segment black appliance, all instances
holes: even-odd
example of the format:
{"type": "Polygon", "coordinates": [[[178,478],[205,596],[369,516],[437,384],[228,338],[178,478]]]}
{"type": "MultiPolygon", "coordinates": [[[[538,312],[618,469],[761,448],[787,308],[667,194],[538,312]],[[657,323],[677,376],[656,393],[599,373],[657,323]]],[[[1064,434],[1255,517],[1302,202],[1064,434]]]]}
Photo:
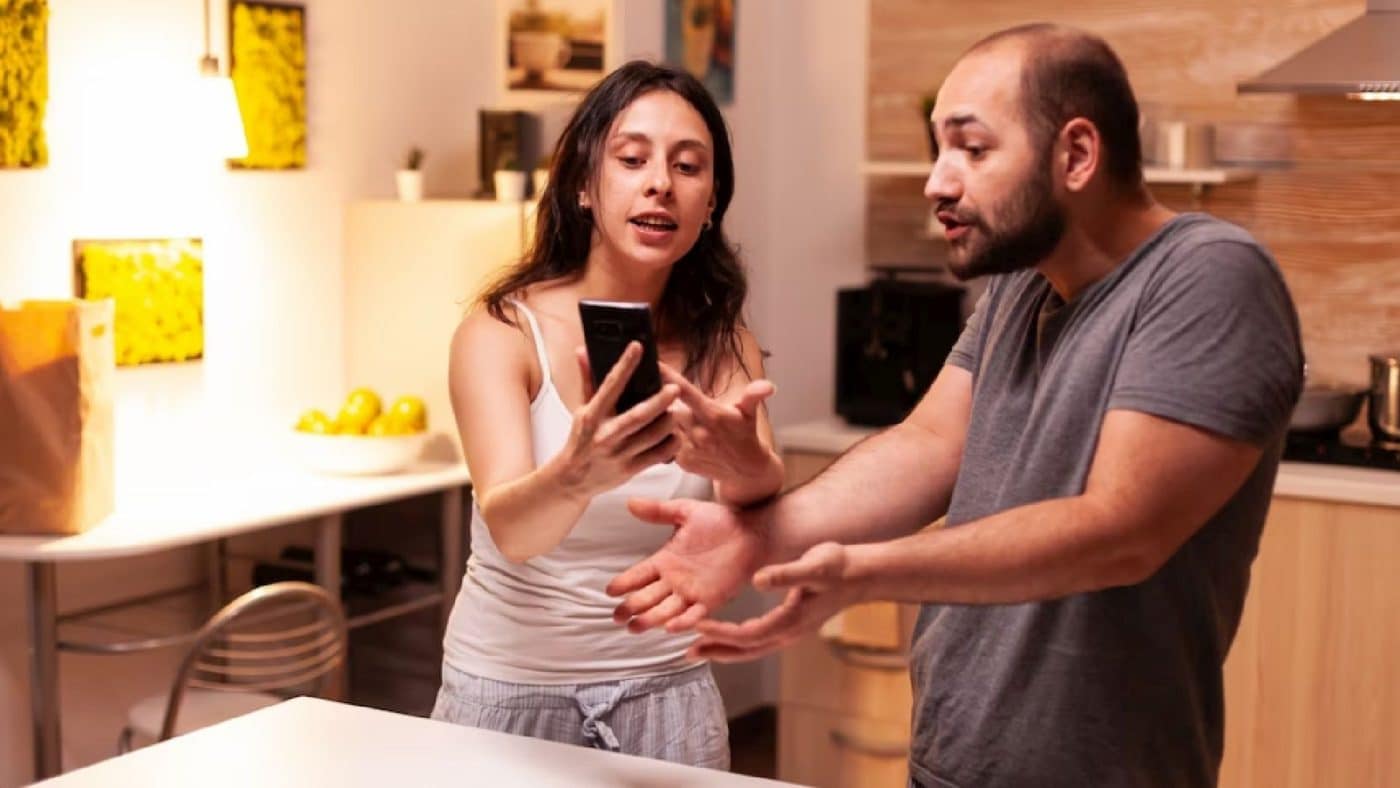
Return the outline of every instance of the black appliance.
{"type": "Polygon", "coordinates": [[[479,172],[481,197],[493,197],[495,193],[494,172],[498,169],[513,169],[527,171],[533,168],[539,147],[538,134],[538,124],[532,114],[522,111],[483,109],[479,111],[479,172]]]}
{"type": "Polygon", "coordinates": [[[1289,432],[1286,438],[1283,456],[1283,460],[1312,462],[1393,470],[1400,470],[1400,443],[1383,442],[1373,439],[1369,433],[1363,430],[1350,429],[1339,432],[1335,430],[1321,433],[1289,432]]]}
{"type": "Polygon", "coordinates": [[[942,269],[918,268],[875,268],[883,276],[864,287],[838,290],[836,373],[836,412],[852,425],[883,426],[900,422],[913,408],[934,380],[962,329],[962,288],[928,278],[942,269]]]}

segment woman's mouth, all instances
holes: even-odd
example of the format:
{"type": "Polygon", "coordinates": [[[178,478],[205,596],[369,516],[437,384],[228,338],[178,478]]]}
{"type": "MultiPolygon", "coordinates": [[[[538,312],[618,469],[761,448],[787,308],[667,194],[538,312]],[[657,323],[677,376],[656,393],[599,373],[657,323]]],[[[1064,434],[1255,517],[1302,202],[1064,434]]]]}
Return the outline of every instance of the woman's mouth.
{"type": "Polygon", "coordinates": [[[667,240],[680,226],[668,216],[660,214],[645,214],[631,218],[627,221],[635,228],[643,240],[667,240]]]}

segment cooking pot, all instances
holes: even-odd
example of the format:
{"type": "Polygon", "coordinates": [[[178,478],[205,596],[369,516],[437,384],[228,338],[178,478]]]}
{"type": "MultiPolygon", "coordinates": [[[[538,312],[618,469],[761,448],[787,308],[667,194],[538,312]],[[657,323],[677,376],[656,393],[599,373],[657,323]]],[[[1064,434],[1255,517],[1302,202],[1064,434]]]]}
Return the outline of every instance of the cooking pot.
{"type": "MultiPolygon", "coordinates": [[[[1355,420],[1367,392],[1365,388],[1329,383],[1306,383],[1292,414],[1288,426],[1289,431],[1314,433],[1338,431],[1355,420]]],[[[1400,428],[1397,428],[1397,438],[1400,439],[1400,428]]]]}
{"type": "Polygon", "coordinates": [[[1370,355],[1372,385],[1369,394],[1368,421],[1374,438],[1379,441],[1390,442],[1400,441],[1400,353],[1370,355]]]}

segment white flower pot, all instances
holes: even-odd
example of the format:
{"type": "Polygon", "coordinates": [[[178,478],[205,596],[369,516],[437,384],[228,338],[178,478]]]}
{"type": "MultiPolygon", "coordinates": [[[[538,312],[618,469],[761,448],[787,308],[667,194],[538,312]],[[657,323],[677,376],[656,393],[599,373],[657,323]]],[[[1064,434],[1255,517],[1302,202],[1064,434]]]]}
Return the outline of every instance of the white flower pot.
{"type": "Polygon", "coordinates": [[[396,174],[396,181],[399,200],[407,202],[416,202],[422,200],[422,170],[399,170],[396,174]]]}
{"type": "Polygon", "coordinates": [[[524,171],[504,170],[496,170],[494,174],[495,199],[500,202],[520,202],[524,200],[528,175],[524,171]]]}

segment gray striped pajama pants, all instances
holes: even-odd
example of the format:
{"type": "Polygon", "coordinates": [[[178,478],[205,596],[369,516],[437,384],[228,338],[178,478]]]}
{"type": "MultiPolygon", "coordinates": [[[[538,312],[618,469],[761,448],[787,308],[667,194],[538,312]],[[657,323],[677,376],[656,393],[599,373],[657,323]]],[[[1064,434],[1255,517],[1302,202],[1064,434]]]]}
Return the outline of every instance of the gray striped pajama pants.
{"type": "Polygon", "coordinates": [[[432,714],[433,719],[481,728],[721,770],[729,769],[727,722],[723,704],[708,664],[669,674],[574,685],[542,685],[510,683],[475,676],[443,664],[443,680],[432,714]]]}

